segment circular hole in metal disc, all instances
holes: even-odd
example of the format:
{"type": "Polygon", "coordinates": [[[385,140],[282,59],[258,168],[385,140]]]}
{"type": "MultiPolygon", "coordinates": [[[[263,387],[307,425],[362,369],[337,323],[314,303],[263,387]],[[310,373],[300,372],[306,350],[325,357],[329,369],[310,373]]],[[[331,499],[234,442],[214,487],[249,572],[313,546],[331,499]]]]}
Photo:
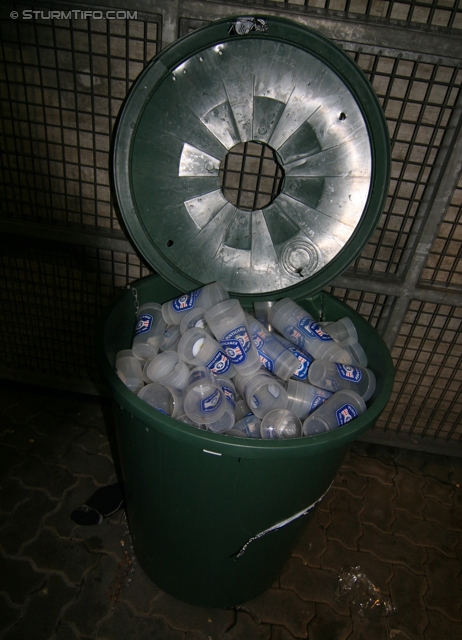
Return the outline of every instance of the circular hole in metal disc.
{"type": "Polygon", "coordinates": [[[270,205],[280,193],[284,172],[278,161],[274,150],[268,144],[252,141],[237,144],[226,154],[220,165],[220,185],[224,196],[232,204],[244,211],[252,211],[262,209],[270,205]]]}

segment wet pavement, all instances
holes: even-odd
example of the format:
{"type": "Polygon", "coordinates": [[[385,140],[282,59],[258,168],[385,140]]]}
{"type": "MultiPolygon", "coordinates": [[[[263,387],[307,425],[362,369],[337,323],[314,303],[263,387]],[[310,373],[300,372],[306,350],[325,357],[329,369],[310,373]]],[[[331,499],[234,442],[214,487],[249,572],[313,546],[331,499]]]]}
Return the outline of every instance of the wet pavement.
{"type": "Polygon", "coordinates": [[[325,496],[279,580],[263,595],[234,609],[206,609],[185,604],[164,593],[149,580],[133,555],[124,510],[94,526],[78,526],[69,515],[99,488],[117,481],[111,452],[112,428],[111,406],[107,401],[4,385],[0,390],[0,637],[17,640],[89,638],[115,640],[131,638],[165,640],[291,640],[298,637],[313,640],[387,640],[461,640],[462,629],[462,459],[354,442],[329,492],[325,496]],[[339,574],[353,566],[362,574],[351,592],[339,593],[339,574]],[[365,605],[374,600],[378,606],[370,610],[365,605]],[[384,616],[388,602],[392,609],[384,616]]]}

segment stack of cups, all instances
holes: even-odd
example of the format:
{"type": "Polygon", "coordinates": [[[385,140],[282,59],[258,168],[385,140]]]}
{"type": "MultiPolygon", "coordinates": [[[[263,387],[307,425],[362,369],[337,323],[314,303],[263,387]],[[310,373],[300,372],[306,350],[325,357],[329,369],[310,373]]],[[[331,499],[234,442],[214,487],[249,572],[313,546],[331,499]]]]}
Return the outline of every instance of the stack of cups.
{"type": "Polygon", "coordinates": [[[340,359],[335,359],[332,361],[341,362],[345,364],[357,364],[361,366],[367,367],[367,357],[363,349],[358,340],[358,336],[356,328],[354,324],[350,318],[344,317],[337,321],[326,325],[328,333],[339,346],[350,354],[352,360],[350,363],[340,359]]]}
{"type": "Polygon", "coordinates": [[[338,352],[339,348],[330,335],[324,331],[316,321],[301,307],[289,298],[284,298],[273,305],[269,310],[268,317],[271,324],[288,340],[305,350],[315,358],[328,358],[333,354],[338,352]]]}
{"type": "Polygon", "coordinates": [[[236,387],[239,392],[244,398],[251,411],[258,417],[262,418],[270,411],[277,408],[285,409],[288,402],[287,393],[283,386],[272,376],[263,372],[256,375],[250,376],[245,376],[236,375],[235,380],[236,387]]]}
{"type": "Polygon", "coordinates": [[[261,419],[252,414],[250,414],[235,423],[233,429],[242,432],[246,437],[251,438],[260,439],[261,437],[260,424],[261,426],[261,419]]]}
{"type": "Polygon", "coordinates": [[[345,425],[366,410],[366,405],[364,400],[357,393],[347,390],[342,390],[334,394],[327,400],[311,415],[303,422],[302,433],[303,436],[310,436],[326,432],[345,425]]]}
{"type": "Polygon", "coordinates": [[[218,282],[213,282],[201,288],[183,295],[167,302],[162,305],[162,314],[164,319],[167,324],[178,324],[182,321],[184,314],[188,312],[195,307],[199,306],[204,309],[208,309],[214,306],[220,302],[229,298],[228,293],[222,284],[218,282]]]}
{"type": "Polygon", "coordinates": [[[144,381],[141,361],[134,356],[131,349],[119,351],[116,355],[116,361],[115,365],[116,373],[119,378],[132,392],[137,394],[144,384],[144,381]]]}
{"type": "Polygon", "coordinates": [[[323,389],[313,386],[308,383],[295,380],[289,380],[286,387],[288,398],[287,409],[291,411],[302,420],[305,419],[333,394],[323,389]]]}
{"type": "Polygon", "coordinates": [[[251,375],[257,372],[261,366],[260,358],[249,334],[244,312],[238,300],[234,299],[230,299],[217,304],[206,312],[204,317],[207,324],[224,349],[229,359],[236,368],[239,374],[244,375],[251,375]]]}
{"type": "Polygon", "coordinates": [[[265,415],[261,422],[260,430],[262,439],[280,439],[300,437],[302,425],[300,419],[287,409],[274,409],[265,415]]]}
{"type": "Polygon", "coordinates": [[[180,325],[171,325],[166,328],[163,336],[161,341],[159,350],[162,351],[172,350],[176,350],[178,344],[181,337],[180,329],[180,325]]]}
{"type": "Polygon", "coordinates": [[[184,314],[183,314],[180,325],[180,332],[182,336],[189,330],[195,328],[201,328],[208,331],[206,323],[204,317],[206,309],[199,307],[195,307],[184,314]]]}
{"type": "Polygon", "coordinates": [[[217,382],[217,379],[211,371],[205,367],[197,367],[191,371],[184,399],[184,409],[185,413],[193,422],[206,425],[209,430],[218,433],[226,431],[233,428],[234,422],[234,412],[223,391],[217,382]]]}
{"type": "Polygon", "coordinates": [[[120,351],[116,357],[116,373],[129,389],[157,410],[182,422],[214,432],[248,438],[289,438],[318,434],[345,424],[365,411],[365,403],[374,393],[376,382],[373,372],[367,368],[367,357],[358,341],[356,328],[348,317],[320,326],[308,312],[288,297],[275,302],[254,302],[254,311],[257,318],[245,313],[239,301],[231,298],[221,283],[214,282],[162,304],[150,303],[142,305],[138,311],[131,350],[120,351]]]}
{"type": "Polygon", "coordinates": [[[317,360],[310,365],[309,374],[309,382],[317,387],[335,393],[341,390],[347,389],[353,391],[363,398],[365,402],[372,396],[376,386],[376,381],[374,373],[369,369],[364,367],[345,365],[338,363],[317,360]]]}
{"type": "Polygon", "coordinates": [[[182,337],[178,345],[178,354],[181,359],[193,366],[205,366],[211,370],[215,375],[224,375],[228,377],[235,375],[236,371],[220,344],[209,334],[203,328],[191,328],[182,337]]]}
{"type": "Polygon", "coordinates": [[[292,353],[271,333],[257,320],[247,314],[246,318],[254,344],[256,348],[262,364],[266,369],[283,380],[287,380],[298,370],[300,363],[296,356],[292,353]]]}
{"type": "Polygon", "coordinates": [[[166,323],[162,315],[162,308],[160,304],[154,303],[148,303],[141,306],[137,312],[135,328],[133,337],[132,348],[133,355],[141,360],[147,360],[156,356],[159,350],[160,346],[166,327],[166,323]]]}
{"type": "Polygon", "coordinates": [[[151,360],[147,366],[146,371],[146,375],[151,381],[156,382],[173,387],[176,389],[182,390],[187,387],[190,370],[188,366],[184,361],[180,359],[176,351],[170,350],[161,353],[151,360]]]}
{"type": "Polygon", "coordinates": [[[146,402],[160,412],[173,418],[179,418],[183,413],[183,393],[173,387],[165,386],[159,383],[153,382],[143,387],[139,392],[138,397],[146,402]]]}

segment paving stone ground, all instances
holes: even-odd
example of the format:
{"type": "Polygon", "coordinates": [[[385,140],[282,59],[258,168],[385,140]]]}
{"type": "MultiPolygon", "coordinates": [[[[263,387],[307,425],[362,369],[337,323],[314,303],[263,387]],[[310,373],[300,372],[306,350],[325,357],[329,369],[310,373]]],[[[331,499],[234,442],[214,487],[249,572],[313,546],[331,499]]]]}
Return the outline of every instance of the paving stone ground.
{"type": "Polygon", "coordinates": [[[152,583],[132,555],[129,532],[123,510],[94,527],[77,526],[69,514],[98,488],[117,481],[109,443],[112,430],[110,406],[106,401],[56,394],[32,388],[25,391],[10,387],[0,387],[0,638],[11,640],[74,640],[78,638],[101,640],[240,640],[291,640],[302,637],[311,640],[461,640],[462,631],[462,460],[354,442],[329,492],[319,506],[278,581],[264,594],[232,610],[195,607],[175,600],[152,583]],[[354,566],[358,580],[353,591],[339,592],[339,575],[354,566]],[[364,607],[372,595],[383,608],[389,601],[392,609],[386,616],[380,607],[371,611],[364,607]]]}

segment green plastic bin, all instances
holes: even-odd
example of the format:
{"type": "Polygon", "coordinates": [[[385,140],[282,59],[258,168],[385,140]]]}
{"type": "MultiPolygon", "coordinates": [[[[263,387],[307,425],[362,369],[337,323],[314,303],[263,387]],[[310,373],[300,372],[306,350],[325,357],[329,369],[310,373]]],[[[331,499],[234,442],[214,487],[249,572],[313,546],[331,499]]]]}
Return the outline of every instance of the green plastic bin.
{"type": "Polygon", "coordinates": [[[312,30],[276,17],[222,19],[179,40],[154,59],[135,83],[121,113],[114,142],[114,184],[121,213],[132,240],[158,274],[133,283],[140,305],[152,301],[161,303],[213,280],[220,280],[248,311],[254,301],[290,296],[320,321],[351,317],[378,383],[366,413],[347,425],[324,435],[280,441],[249,440],[214,434],[180,423],[152,409],[125,387],[114,372],[115,353],[131,346],[135,317],[133,290],[124,289],[102,319],[97,338],[98,358],[113,397],[116,431],[130,528],[137,560],[154,583],[177,599],[200,606],[231,607],[260,595],[278,578],[304,528],[333,481],[350,443],[373,425],[389,399],[393,382],[393,367],[388,350],[376,331],[356,312],[321,289],[358,256],[377,224],[387,193],[390,157],[386,125],[374,92],[358,68],[338,47],[312,30]],[[238,139],[263,141],[273,148],[285,172],[282,188],[275,200],[264,210],[242,211],[220,200],[219,164],[238,139]],[[304,74],[313,72],[313,78],[302,86],[317,89],[293,103],[304,74]],[[302,117],[309,100],[323,94],[316,116],[302,117]],[[291,92],[286,78],[298,81],[291,92]],[[290,68],[285,75],[281,70],[287,60],[290,68]],[[217,93],[215,111],[208,109],[217,93]],[[253,87],[252,108],[247,93],[253,87]],[[328,169],[323,171],[322,159],[326,157],[328,169]],[[223,85],[228,98],[222,103],[223,85]],[[339,136],[338,146],[328,147],[339,136]]]}

